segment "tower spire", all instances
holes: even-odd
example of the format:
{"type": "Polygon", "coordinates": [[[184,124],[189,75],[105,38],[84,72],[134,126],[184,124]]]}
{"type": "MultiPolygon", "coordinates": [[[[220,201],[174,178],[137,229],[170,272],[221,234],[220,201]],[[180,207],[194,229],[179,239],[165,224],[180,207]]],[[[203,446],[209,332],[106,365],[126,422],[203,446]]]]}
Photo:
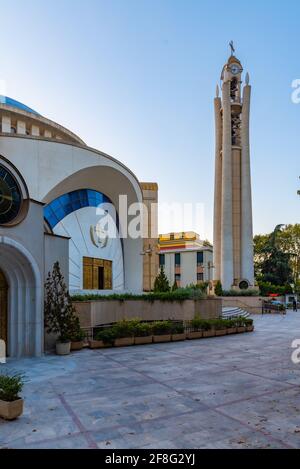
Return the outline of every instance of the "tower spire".
{"type": "Polygon", "coordinates": [[[220,98],[215,98],[216,142],[215,167],[215,193],[214,216],[214,281],[220,280],[224,290],[254,288],[252,211],[250,163],[249,119],[250,110],[251,88],[249,84],[249,74],[246,75],[246,85],[242,87],[242,78],[243,68],[241,63],[234,55],[235,50],[233,40],[229,43],[231,50],[231,55],[224,67],[222,73],[222,90],[220,98]]]}

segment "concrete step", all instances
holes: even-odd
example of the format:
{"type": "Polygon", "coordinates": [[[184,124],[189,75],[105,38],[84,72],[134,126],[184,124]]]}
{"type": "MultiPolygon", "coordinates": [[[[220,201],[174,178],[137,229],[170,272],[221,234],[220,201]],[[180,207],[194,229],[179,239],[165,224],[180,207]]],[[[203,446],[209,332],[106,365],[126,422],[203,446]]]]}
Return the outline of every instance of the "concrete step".
{"type": "Polygon", "coordinates": [[[242,317],[246,318],[250,316],[250,315],[248,312],[241,308],[237,307],[223,307],[222,310],[222,318],[225,319],[229,319],[238,317],[242,317]]]}

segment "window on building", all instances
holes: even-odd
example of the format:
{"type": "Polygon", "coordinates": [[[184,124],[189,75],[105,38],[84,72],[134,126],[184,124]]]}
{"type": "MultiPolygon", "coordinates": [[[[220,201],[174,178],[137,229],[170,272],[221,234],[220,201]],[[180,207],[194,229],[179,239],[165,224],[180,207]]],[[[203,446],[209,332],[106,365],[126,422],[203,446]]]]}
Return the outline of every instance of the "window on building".
{"type": "Polygon", "coordinates": [[[181,277],[181,275],[179,274],[175,274],[175,281],[178,287],[180,287],[181,277]]]}
{"type": "Polygon", "coordinates": [[[83,290],[112,290],[112,261],[94,258],[84,257],[83,260],[83,290]]]}
{"type": "Polygon", "coordinates": [[[181,257],[180,253],[175,253],[175,267],[180,267],[181,263],[181,257]]]}
{"type": "Polygon", "coordinates": [[[165,265],[165,254],[160,254],[159,257],[159,265],[160,267],[164,267],[165,265]]]}
{"type": "Polygon", "coordinates": [[[198,253],[197,251],[197,265],[202,265],[204,262],[204,255],[203,251],[199,251],[198,253]]]}
{"type": "Polygon", "coordinates": [[[197,281],[199,282],[203,282],[204,280],[204,274],[202,273],[197,273],[197,281]]]}

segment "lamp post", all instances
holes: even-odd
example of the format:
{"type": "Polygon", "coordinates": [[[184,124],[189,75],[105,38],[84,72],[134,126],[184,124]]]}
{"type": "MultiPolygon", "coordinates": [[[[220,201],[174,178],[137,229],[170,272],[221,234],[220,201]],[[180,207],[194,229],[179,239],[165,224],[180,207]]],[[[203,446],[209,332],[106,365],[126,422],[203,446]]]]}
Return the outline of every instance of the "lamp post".
{"type": "Polygon", "coordinates": [[[142,256],[148,256],[148,266],[149,284],[149,292],[151,292],[151,259],[153,254],[154,248],[149,244],[147,249],[144,249],[141,253],[142,256]]]}
{"type": "Polygon", "coordinates": [[[212,290],[211,275],[211,270],[215,268],[215,267],[212,261],[208,261],[207,266],[208,267],[204,266],[204,269],[207,269],[208,275],[207,282],[208,280],[208,290],[210,291],[212,290]]]}

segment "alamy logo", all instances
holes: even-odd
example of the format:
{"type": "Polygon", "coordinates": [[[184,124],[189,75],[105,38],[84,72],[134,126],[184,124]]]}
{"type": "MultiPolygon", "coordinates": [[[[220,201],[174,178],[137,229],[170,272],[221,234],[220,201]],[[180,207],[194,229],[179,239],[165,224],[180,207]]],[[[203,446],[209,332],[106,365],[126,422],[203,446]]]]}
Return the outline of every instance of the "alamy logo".
{"type": "Polygon", "coordinates": [[[5,341],[0,339],[0,364],[5,364],[6,362],[6,345],[5,341]]]}
{"type": "Polygon", "coordinates": [[[300,364],[300,339],[295,339],[292,343],[291,347],[296,350],[292,353],[291,359],[294,364],[300,364]]]}

